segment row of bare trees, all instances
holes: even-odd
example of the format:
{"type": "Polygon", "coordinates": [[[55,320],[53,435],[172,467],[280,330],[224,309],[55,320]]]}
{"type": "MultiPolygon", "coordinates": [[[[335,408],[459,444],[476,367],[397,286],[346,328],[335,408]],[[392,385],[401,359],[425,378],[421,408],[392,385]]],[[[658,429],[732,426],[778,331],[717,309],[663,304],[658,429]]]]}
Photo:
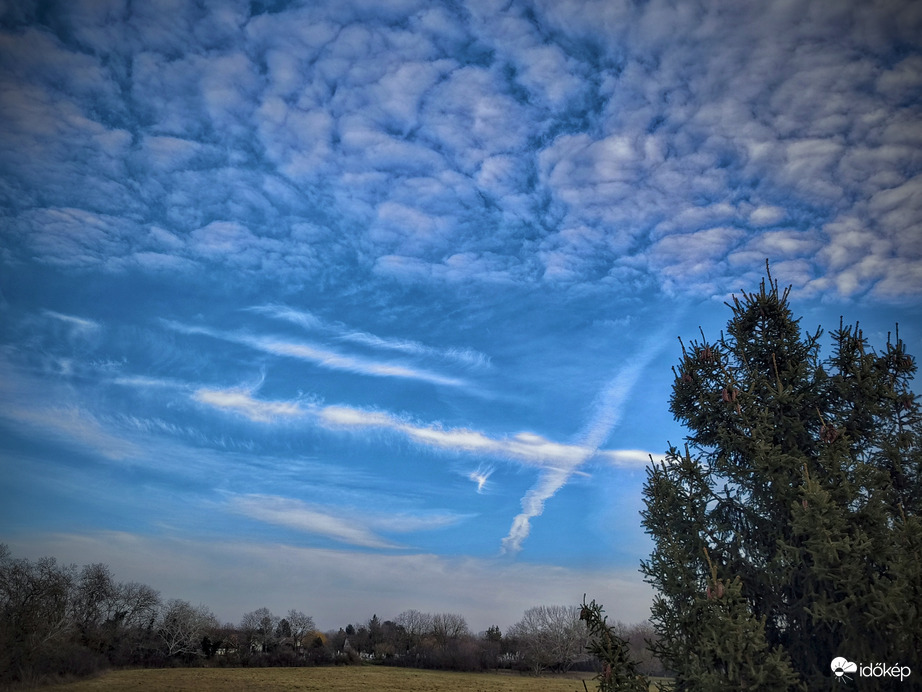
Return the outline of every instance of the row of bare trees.
{"type": "MultiPolygon", "coordinates": [[[[572,669],[595,670],[599,664],[587,651],[589,636],[585,623],[580,620],[581,609],[576,606],[541,606],[527,609],[521,619],[504,633],[496,625],[474,636],[462,615],[447,613],[432,614],[408,609],[391,620],[381,621],[376,615],[366,623],[349,626],[329,635],[329,642],[335,652],[344,652],[357,658],[374,659],[384,664],[460,670],[479,670],[506,668],[537,674],[547,671],[564,672],[572,669]]],[[[640,672],[649,675],[662,675],[665,671],[647,649],[647,640],[655,635],[648,622],[629,626],[617,621],[612,631],[626,641],[640,672]]]]}
{"type": "Polygon", "coordinates": [[[162,665],[169,657],[194,656],[200,651],[202,634],[218,626],[218,621],[207,608],[176,599],[163,602],[158,592],[147,585],[135,582],[117,582],[106,565],[99,563],[78,568],[74,565],[59,565],[54,558],[42,558],[34,561],[13,558],[7,546],[0,544],[0,683],[15,681],[34,681],[62,674],[85,675],[108,665],[162,665]]]}
{"type": "Polygon", "coordinates": [[[480,670],[490,667],[490,658],[479,643],[483,636],[472,635],[464,616],[452,613],[424,613],[417,610],[406,610],[391,620],[382,620],[375,615],[365,623],[348,625],[328,634],[328,645],[337,656],[344,656],[347,661],[373,660],[388,665],[465,670],[480,670]]]}
{"type": "Polygon", "coordinates": [[[536,673],[549,669],[561,672],[571,669],[575,664],[589,660],[585,649],[588,643],[588,633],[585,626],[579,619],[580,608],[573,606],[549,606],[544,605],[532,607],[525,611],[523,618],[509,629],[507,636],[517,643],[517,651],[523,663],[536,673]]]}
{"type": "MultiPolygon", "coordinates": [[[[546,670],[564,671],[576,666],[591,667],[594,663],[586,654],[587,635],[576,606],[537,606],[526,611],[522,619],[503,634],[497,625],[475,636],[462,615],[405,610],[392,620],[381,620],[376,615],[364,623],[347,625],[337,631],[319,632],[312,617],[293,608],[280,618],[265,607],[246,613],[238,624],[222,624],[208,607],[177,599],[163,600],[154,588],[135,582],[116,582],[106,565],[59,565],[52,557],[36,560],[14,559],[5,545],[0,544],[0,685],[12,681],[34,682],[63,674],[81,676],[107,666],[220,665],[309,665],[373,661],[388,665],[464,670],[481,670],[504,667],[537,673],[546,670]]],[[[636,659],[645,656],[644,630],[624,628],[624,636],[637,646],[636,659]]]]}

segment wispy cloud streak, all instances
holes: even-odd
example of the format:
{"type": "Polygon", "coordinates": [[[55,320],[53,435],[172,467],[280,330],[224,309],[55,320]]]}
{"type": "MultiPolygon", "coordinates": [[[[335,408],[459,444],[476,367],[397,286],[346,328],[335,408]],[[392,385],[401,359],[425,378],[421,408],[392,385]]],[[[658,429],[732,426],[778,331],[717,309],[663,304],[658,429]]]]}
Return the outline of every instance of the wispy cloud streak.
{"type": "Polygon", "coordinates": [[[318,410],[320,421],[331,427],[360,428],[385,428],[402,434],[419,444],[451,451],[486,455],[515,460],[530,465],[548,469],[570,469],[595,452],[580,446],[558,443],[531,432],[520,432],[505,438],[495,438],[478,431],[458,428],[446,429],[435,426],[420,426],[399,419],[387,413],[363,410],[344,406],[329,406],[318,410]]]}
{"type": "MultiPolygon", "coordinates": [[[[277,422],[284,419],[311,417],[331,429],[384,429],[400,434],[421,445],[451,452],[488,456],[520,462],[540,470],[538,481],[521,499],[522,510],[513,520],[508,535],[500,542],[504,553],[518,554],[530,532],[531,520],[541,515],[547,501],[555,495],[586,462],[594,458],[604,459],[617,466],[641,466],[647,463],[650,454],[641,450],[603,450],[599,449],[620,421],[629,394],[643,372],[655,356],[664,340],[659,333],[646,342],[639,352],[609,381],[596,398],[591,417],[578,436],[578,444],[558,443],[532,432],[520,432],[508,437],[496,438],[471,429],[419,425],[381,411],[372,411],[339,405],[319,406],[288,402],[264,401],[254,398],[249,390],[239,389],[222,390],[200,389],[193,395],[197,401],[220,408],[233,410],[256,422],[277,422]]],[[[468,478],[477,484],[477,492],[481,493],[493,469],[472,472],[468,478]]]]}
{"type": "MultiPolygon", "coordinates": [[[[622,406],[624,397],[649,360],[645,358],[630,365],[610,383],[606,391],[618,395],[617,402],[604,397],[582,444],[559,443],[532,432],[519,432],[506,437],[493,437],[482,432],[466,428],[446,428],[436,425],[419,425],[389,413],[340,405],[323,406],[298,400],[276,401],[255,398],[252,389],[242,387],[225,389],[199,388],[191,395],[195,401],[219,409],[233,411],[255,422],[264,423],[278,423],[299,418],[312,419],[331,430],[357,430],[382,429],[402,435],[418,444],[451,452],[487,456],[514,461],[549,472],[563,472],[564,481],[577,472],[580,465],[595,457],[623,466],[644,465],[648,459],[648,453],[640,450],[600,450],[599,446],[605,440],[605,425],[614,427],[618,418],[604,410],[609,406],[622,406]]],[[[492,472],[488,467],[468,476],[481,490],[492,472]]]]}
{"type": "Polygon", "coordinates": [[[313,344],[293,341],[274,336],[255,336],[250,334],[227,332],[204,327],[191,326],[169,321],[163,321],[168,327],[181,333],[203,335],[242,345],[268,354],[294,358],[312,363],[325,369],[336,370],[371,376],[400,378],[417,380],[443,386],[462,387],[469,385],[465,380],[398,363],[383,362],[362,357],[343,354],[336,351],[313,344]]]}
{"type": "Polygon", "coordinates": [[[489,365],[489,358],[484,354],[470,348],[437,348],[413,340],[389,338],[383,337],[359,330],[354,330],[340,324],[332,324],[308,312],[301,311],[282,305],[266,305],[252,308],[254,311],[297,324],[309,330],[321,330],[332,334],[336,339],[377,349],[395,351],[418,357],[432,357],[455,361],[468,366],[484,367],[489,365]]]}
{"type": "MultiPolygon", "coordinates": [[[[255,397],[252,389],[239,387],[226,389],[200,388],[191,395],[195,401],[218,409],[234,411],[255,422],[266,423],[278,423],[299,418],[312,418],[325,427],[335,430],[354,430],[383,429],[402,435],[418,444],[451,452],[490,456],[514,461],[545,470],[566,472],[568,478],[585,461],[596,456],[624,463],[646,463],[646,453],[637,451],[599,450],[597,438],[588,439],[593,445],[559,443],[532,432],[519,432],[506,437],[493,437],[482,432],[466,428],[446,428],[436,425],[420,425],[382,411],[375,411],[340,405],[323,406],[298,400],[284,401],[263,400],[255,397]]],[[[485,483],[490,471],[479,471],[485,483]]]]}
{"type": "Polygon", "coordinates": [[[350,519],[311,507],[300,501],[288,498],[260,495],[246,495],[234,499],[229,507],[236,512],[260,521],[326,537],[346,544],[371,548],[396,548],[400,546],[378,536],[366,527],[357,522],[354,517],[350,519]]]}
{"type": "Polygon", "coordinates": [[[87,332],[96,330],[100,328],[100,324],[96,321],[65,314],[49,310],[44,310],[43,314],[70,325],[76,329],[87,332]]]}
{"type": "Polygon", "coordinates": [[[482,494],[493,472],[491,467],[485,468],[481,467],[467,475],[468,479],[472,481],[477,485],[477,494],[482,494]]]}
{"type": "Polygon", "coordinates": [[[305,412],[297,403],[259,400],[254,398],[249,390],[243,389],[216,389],[200,388],[193,395],[194,400],[217,408],[234,410],[255,422],[272,422],[282,418],[295,418],[303,416],[305,412]]]}
{"type": "Polygon", "coordinates": [[[17,406],[5,406],[0,416],[13,422],[17,425],[39,431],[42,435],[77,443],[96,452],[107,459],[119,461],[128,459],[139,455],[140,451],[134,444],[109,432],[92,413],[76,406],[58,407],[40,407],[29,405],[17,406]]]}
{"type": "Polygon", "coordinates": [[[462,515],[447,513],[427,513],[423,514],[399,513],[383,515],[352,508],[335,508],[306,503],[298,499],[262,494],[248,494],[233,497],[227,506],[231,511],[264,522],[331,539],[343,543],[360,547],[383,549],[390,549],[404,547],[381,536],[380,533],[408,533],[438,529],[453,525],[464,519],[462,515]]]}

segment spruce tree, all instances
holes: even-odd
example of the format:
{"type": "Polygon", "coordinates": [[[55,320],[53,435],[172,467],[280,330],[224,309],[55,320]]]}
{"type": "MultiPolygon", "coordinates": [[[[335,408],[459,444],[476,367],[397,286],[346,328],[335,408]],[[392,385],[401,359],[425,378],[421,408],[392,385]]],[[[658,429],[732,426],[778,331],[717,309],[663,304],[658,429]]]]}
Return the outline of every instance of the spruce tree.
{"type": "Polygon", "coordinates": [[[652,650],[676,673],[676,690],[811,689],[831,679],[830,660],[841,655],[852,661],[906,663],[922,649],[922,417],[909,385],[917,367],[897,335],[880,353],[872,349],[858,327],[842,327],[832,333],[833,351],[821,361],[821,331],[803,334],[788,305],[789,288],[781,292],[769,273],[758,291],[733,298],[726,334],[711,342],[704,337],[683,347],[670,402],[671,412],[689,431],[683,451],[671,446],[664,462],[648,468],[643,522],[656,547],[641,567],[647,581],[657,589],[651,617],[659,638],[652,650]]]}
{"type": "Polygon", "coordinates": [[[590,639],[586,648],[588,652],[597,659],[602,668],[596,677],[598,684],[598,692],[647,692],[649,685],[647,679],[636,671],[637,665],[631,655],[628,642],[617,634],[614,627],[609,625],[603,609],[595,600],[586,603],[585,594],[578,618],[586,623],[590,639]]]}

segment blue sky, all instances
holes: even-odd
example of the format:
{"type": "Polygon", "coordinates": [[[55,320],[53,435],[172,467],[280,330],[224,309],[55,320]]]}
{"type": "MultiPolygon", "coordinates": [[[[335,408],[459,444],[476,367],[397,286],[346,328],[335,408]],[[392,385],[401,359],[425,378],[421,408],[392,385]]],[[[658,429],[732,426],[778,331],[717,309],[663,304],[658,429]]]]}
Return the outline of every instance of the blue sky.
{"type": "Polygon", "coordinates": [[[719,336],[731,293],[756,288],[768,257],[808,329],[857,320],[878,346],[897,321],[912,353],[922,353],[922,6],[912,2],[473,2],[86,2],[0,2],[0,537],[17,555],[109,564],[119,579],[147,582],[168,596],[206,603],[229,622],[260,606],[308,611],[324,629],[405,610],[461,612],[475,629],[512,625],[532,605],[599,600],[616,620],[643,620],[651,598],[636,568],[650,548],[638,519],[645,462],[683,437],[667,408],[679,337],[719,336]]]}

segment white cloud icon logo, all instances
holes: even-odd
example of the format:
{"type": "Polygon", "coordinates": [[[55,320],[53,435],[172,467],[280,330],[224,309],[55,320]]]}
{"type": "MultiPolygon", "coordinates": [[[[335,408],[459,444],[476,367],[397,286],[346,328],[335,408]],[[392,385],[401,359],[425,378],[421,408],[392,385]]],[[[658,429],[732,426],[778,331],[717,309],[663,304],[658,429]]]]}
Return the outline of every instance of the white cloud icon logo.
{"type": "Polygon", "coordinates": [[[842,678],[847,673],[852,673],[857,672],[858,667],[856,663],[850,662],[843,657],[835,657],[831,663],[831,668],[837,678],[842,678]]]}

